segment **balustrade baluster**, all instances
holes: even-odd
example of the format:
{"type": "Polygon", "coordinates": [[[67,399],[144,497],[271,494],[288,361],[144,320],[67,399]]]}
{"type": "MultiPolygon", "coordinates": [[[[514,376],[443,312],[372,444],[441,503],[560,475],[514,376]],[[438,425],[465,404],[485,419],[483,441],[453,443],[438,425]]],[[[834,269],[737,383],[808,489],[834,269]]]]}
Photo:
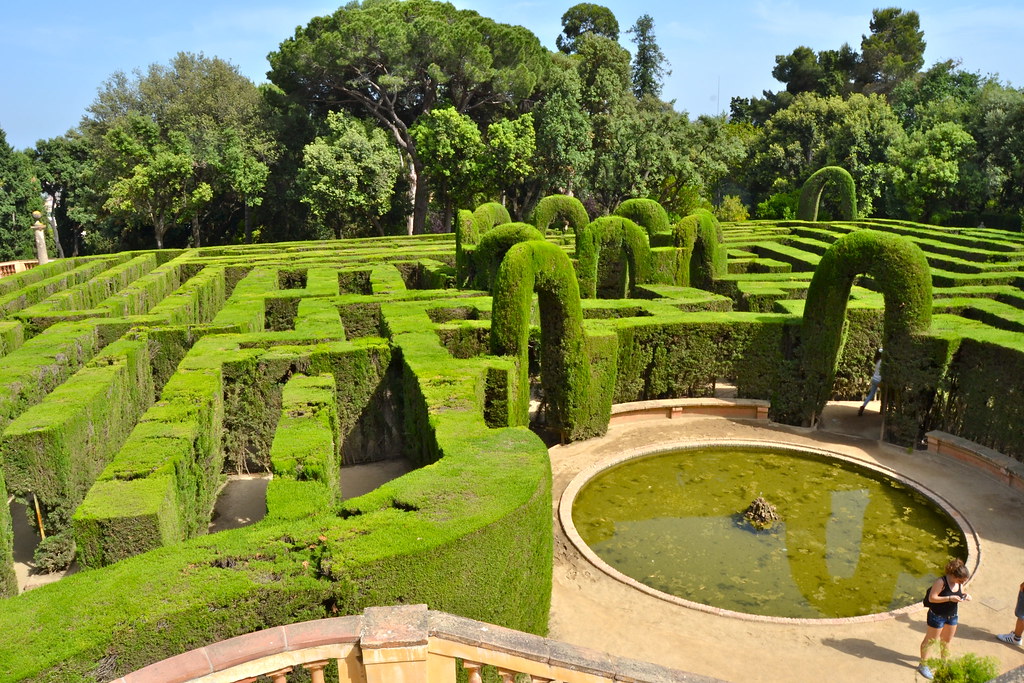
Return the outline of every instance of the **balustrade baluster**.
{"type": "Polygon", "coordinates": [[[463,666],[468,672],[468,683],[482,683],[481,672],[482,663],[473,663],[464,661],[463,666]]]}
{"type": "Polygon", "coordinates": [[[329,660],[320,660],[322,661],[308,662],[302,666],[311,672],[311,683],[325,683],[324,672],[325,667],[329,664],[329,660]]]}
{"type": "Polygon", "coordinates": [[[276,671],[267,673],[266,676],[270,677],[273,683],[287,683],[287,674],[292,671],[292,667],[287,667],[276,671]]]}

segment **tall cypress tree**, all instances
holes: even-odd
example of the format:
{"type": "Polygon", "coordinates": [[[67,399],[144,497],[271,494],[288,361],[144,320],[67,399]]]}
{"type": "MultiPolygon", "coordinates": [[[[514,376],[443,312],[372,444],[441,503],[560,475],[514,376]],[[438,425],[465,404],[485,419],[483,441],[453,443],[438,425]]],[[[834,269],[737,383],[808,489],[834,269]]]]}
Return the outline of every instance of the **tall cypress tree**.
{"type": "Polygon", "coordinates": [[[633,35],[632,40],[637,46],[633,61],[632,74],[633,91],[637,98],[641,99],[647,95],[659,98],[662,88],[662,79],[672,73],[666,68],[668,62],[663,52],[656,43],[653,28],[654,22],[650,15],[644,13],[627,32],[633,35]]]}

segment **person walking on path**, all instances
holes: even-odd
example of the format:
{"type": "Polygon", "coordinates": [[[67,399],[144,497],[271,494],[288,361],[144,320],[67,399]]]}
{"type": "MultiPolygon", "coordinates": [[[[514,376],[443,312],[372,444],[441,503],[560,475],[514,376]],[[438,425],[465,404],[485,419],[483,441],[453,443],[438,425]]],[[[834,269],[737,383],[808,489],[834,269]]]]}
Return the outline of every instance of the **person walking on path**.
{"type": "Polygon", "coordinates": [[[866,407],[874,398],[882,379],[881,372],[881,362],[883,349],[879,348],[876,353],[874,359],[875,362],[872,376],[870,380],[869,391],[858,411],[858,416],[863,416],[866,407]]]}
{"type": "Polygon", "coordinates": [[[921,660],[918,670],[925,679],[932,680],[933,674],[926,662],[928,650],[936,641],[940,641],[941,655],[944,659],[948,654],[948,647],[956,632],[958,621],[958,603],[971,600],[971,596],[963,590],[963,584],[969,577],[969,573],[961,559],[953,559],[945,566],[945,574],[934,582],[926,595],[925,604],[928,608],[926,633],[920,647],[921,660]]]}
{"type": "Polygon", "coordinates": [[[1017,601],[1014,614],[1016,618],[1015,629],[1010,633],[1002,634],[995,636],[1001,641],[1018,647],[1022,647],[1022,634],[1024,634],[1024,582],[1022,582],[1017,597],[1017,601]]]}

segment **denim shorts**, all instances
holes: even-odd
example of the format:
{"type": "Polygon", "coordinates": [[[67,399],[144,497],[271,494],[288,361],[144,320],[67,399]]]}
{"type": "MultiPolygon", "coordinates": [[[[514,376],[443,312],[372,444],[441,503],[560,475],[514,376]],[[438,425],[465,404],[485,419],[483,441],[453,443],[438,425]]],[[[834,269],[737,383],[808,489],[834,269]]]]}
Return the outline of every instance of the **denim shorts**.
{"type": "Polygon", "coordinates": [[[1024,590],[1018,592],[1017,602],[1015,610],[1015,617],[1020,619],[1024,619],[1024,590]]]}
{"type": "Polygon", "coordinates": [[[958,615],[954,614],[950,616],[943,616],[935,614],[932,610],[928,610],[926,622],[928,626],[932,628],[940,629],[947,625],[950,626],[957,626],[958,622],[958,615]]]}

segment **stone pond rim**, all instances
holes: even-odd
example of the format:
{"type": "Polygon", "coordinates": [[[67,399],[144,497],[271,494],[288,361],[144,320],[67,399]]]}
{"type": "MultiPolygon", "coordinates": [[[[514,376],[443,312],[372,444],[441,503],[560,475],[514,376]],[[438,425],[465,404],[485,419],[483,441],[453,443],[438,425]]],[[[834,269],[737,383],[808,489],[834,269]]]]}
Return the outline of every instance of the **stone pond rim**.
{"type": "Polygon", "coordinates": [[[663,443],[656,446],[627,450],[590,465],[575,475],[561,495],[558,504],[558,516],[562,529],[582,559],[608,576],[658,599],[702,612],[749,621],[768,623],[817,625],[863,623],[887,620],[922,610],[923,606],[919,601],[906,606],[886,611],[850,617],[796,618],[746,613],[696,602],[660,591],[623,574],[606,563],[587,545],[578,532],[572,518],[573,503],[583,487],[601,472],[634,459],[683,450],[696,450],[706,448],[750,448],[764,450],[795,451],[841,461],[876,472],[905,485],[923,495],[952,519],[963,535],[967,549],[966,565],[973,577],[981,563],[981,552],[978,536],[968,519],[947,500],[924,485],[888,467],[828,450],[784,441],[768,441],[737,439],[696,440],[679,440],[663,443]]]}

